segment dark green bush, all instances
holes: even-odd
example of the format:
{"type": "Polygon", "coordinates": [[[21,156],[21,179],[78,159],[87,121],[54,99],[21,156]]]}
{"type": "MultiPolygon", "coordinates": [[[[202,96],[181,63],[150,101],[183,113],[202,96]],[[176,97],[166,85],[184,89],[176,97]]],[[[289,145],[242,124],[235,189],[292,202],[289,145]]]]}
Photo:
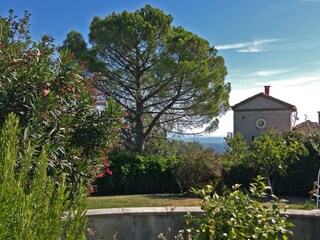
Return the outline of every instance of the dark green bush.
{"type": "Polygon", "coordinates": [[[172,172],[172,165],[174,161],[174,158],[169,158],[153,156],[143,156],[132,153],[124,152],[119,152],[110,154],[110,168],[112,171],[112,175],[107,175],[96,180],[97,190],[93,195],[102,195],[125,194],[169,193],[178,192],[178,187],[172,172]]]}
{"type": "Polygon", "coordinates": [[[252,180],[256,175],[257,177],[257,172],[255,169],[251,168],[250,169],[247,165],[239,163],[241,164],[230,166],[227,171],[223,171],[223,175],[222,179],[224,184],[230,188],[234,185],[238,183],[242,184],[242,188],[249,189],[250,184],[252,180]]]}
{"type": "Polygon", "coordinates": [[[97,192],[93,195],[131,194],[148,193],[167,193],[184,192],[188,191],[193,187],[203,187],[212,180],[221,176],[221,168],[220,155],[214,154],[213,149],[205,147],[199,143],[195,142],[186,142],[174,140],[162,145],[162,149],[159,148],[157,156],[151,155],[150,151],[144,156],[118,150],[111,154],[109,158],[110,162],[110,168],[113,174],[105,176],[96,180],[97,192]]]}
{"type": "Polygon", "coordinates": [[[289,165],[287,171],[286,169],[287,174],[285,176],[275,175],[274,180],[274,184],[275,192],[279,195],[288,195],[304,197],[310,196],[309,192],[313,189],[313,184],[317,179],[318,172],[320,168],[320,158],[319,153],[314,147],[312,143],[313,141],[319,142],[316,137],[308,136],[300,136],[299,141],[303,142],[309,153],[306,156],[300,157],[300,161],[295,162],[289,165]]]}

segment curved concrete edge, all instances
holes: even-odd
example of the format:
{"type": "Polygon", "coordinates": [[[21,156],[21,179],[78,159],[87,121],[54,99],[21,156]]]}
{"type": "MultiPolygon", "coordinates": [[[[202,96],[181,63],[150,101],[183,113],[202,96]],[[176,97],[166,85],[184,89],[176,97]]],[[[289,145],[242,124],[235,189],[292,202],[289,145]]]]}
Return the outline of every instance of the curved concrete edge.
{"type": "Polygon", "coordinates": [[[320,209],[310,210],[300,210],[288,209],[283,213],[289,216],[287,217],[292,217],[309,218],[320,218],[320,209]]]}
{"type": "MultiPolygon", "coordinates": [[[[97,240],[102,239],[114,239],[115,235],[120,240],[125,240],[130,239],[134,240],[149,239],[157,239],[158,233],[162,233],[169,239],[174,239],[176,233],[185,228],[185,217],[188,212],[195,216],[203,213],[200,206],[190,207],[172,207],[153,207],[129,208],[92,209],[87,211],[88,221],[88,228],[94,234],[87,239],[97,240]]],[[[289,209],[283,212],[288,217],[288,221],[294,225],[291,229],[294,235],[289,238],[290,240],[313,239],[320,239],[320,233],[319,229],[320,223],[320,210],[295,210],[289,209]]]]}
{"type": "Polygon", "coordinates": [[[189,213],[201,213],[203,212],[200,207],[201,206],[183,207],[176,207],[172,206],[170,207],[150,207],[122,208],[118,208],[96,209],[91,209],[87,211],[86,215],[88,216],[109,215],[133,215],[131,214],[138,215],[146,215],[150,214],[154,215],[173,214],[177,213],[178,214],[191,212],[189,213]]]}
{"type": "MultiPolygon", "coordinates": [[[[87,216],[110,215],[150,215],[148,214],[156,215],[173,214],[177,213],[178,214],[191,212],[189,213],[202,213],[200,206],[182,207],[176,207],[172,206],[170,207],[146,207],[124,208],[116,208],[96,209],[92,209],[88,210],[86,214],[87,216]]],[[[295,217],[316,218],[320,218],[320,209],[312,210],[300,210],[288,209],[283,213],[291,217],[295,217]]]]}

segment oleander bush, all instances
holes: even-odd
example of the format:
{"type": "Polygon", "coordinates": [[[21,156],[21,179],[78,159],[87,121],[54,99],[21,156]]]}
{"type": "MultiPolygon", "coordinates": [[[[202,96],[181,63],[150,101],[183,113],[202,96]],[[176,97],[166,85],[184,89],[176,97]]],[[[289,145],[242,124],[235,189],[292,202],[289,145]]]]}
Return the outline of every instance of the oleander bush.
{"type": "Polygon", "coordinates": [[[0,128],[10,112],[14,112],[19,118],[19,125],[22,129],[24,139],[30,141],[36,150],[34,154],[40,153],[46,144],[50,143],[46,150],[48,161],[48,175],[59,180],[63,174],[66,176],[67,186],[71,191],[71,196],[76,195],[80,187],[80,181],[85,187],[89,187],[93,178],[99,175],[107,154],[118,134],[122,125],[121,121],[123,114],[119,106],[110,100],[105,106],[98,108],[93,83],[95,79],[86,74],[85,66],[74,59],[68,50],[61,51],[57,53],[51,37],[43,35],[37,43],[31,39],[29,32],[29,20],[30,14],[26,12],[24,16],[20,18],[14,15],[12,10],[7,17],[0,17],[0,128]]]}

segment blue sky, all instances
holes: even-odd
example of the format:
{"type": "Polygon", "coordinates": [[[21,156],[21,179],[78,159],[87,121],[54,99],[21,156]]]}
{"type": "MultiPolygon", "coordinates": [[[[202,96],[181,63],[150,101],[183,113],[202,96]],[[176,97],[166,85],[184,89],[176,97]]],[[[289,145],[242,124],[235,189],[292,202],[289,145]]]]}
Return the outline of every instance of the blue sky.
{"type": "MultiPolygon", "coordinates": [[[[263,85],[271,85],[271,95],[298,107],[298,116],[302,122],[306,114],[311,121],[317,121],[317,111],[320,111],[320,0],[241,0],[174,0],[143,1],[139,0],[82,0],[72,1],[53,0],[49,1],[39,0],[0,0],[0,16],[7,16],[8,11],[11,7],[18,15],[22,15],[24,9],[31,13],[31,32],[34,39],[38,39],[41,34],[49,34],[56,39],[56,44],[61,44],[67,33],[71,30],[77,30],[87,37],[89,30],[89,25],[94,16],[104,17],[114,12],[133,11],[147,4],[157,7],[172,15],[174,19],[173,24],[184,28],[206,39],[219,50],[219,55],[223,56],[228,70],[226,81],[231,83],[232,89],[229,102],[233,105],[253,95],[263,91],[263,85]]],[[[233,131],[232,110],[220,119],[220,127],[214,136],[225,136],[227,132],[233,131]]]]}

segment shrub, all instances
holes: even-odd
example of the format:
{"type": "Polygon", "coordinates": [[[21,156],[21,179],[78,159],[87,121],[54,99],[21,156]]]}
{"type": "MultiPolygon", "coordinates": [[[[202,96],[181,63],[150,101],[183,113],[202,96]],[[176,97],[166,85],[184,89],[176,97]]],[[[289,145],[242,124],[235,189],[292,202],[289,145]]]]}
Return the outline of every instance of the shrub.
{"type": "Polygon", "coordinates": [[[34,154],[35,148],[26,141],[24,149],[20,149],[19,138],[20,130],[19,130],[17,117],[12,114],[10,114],[1,131],[0,136],[0,235],[0,239],[24,239],[28,240],[35,239],[85,239],[85,231],[87,220],[85,215],[86,201],[84,189],[80,187],[80,191],[73,199],[72,203],[69,199],[69,192],[67,191],[65,175],[62,175],[58,186],[47,174],[48,159],[46,154],[47,144],[42,150],[40,154],[34,154]]]}
{"type": "Polygon", "coordinates": [[[203,190],[195,190],[196,193],[203,195],[203,200],[200,207],[204,210],[204,214],[195,216],[189,215],[187,219],[187,227],[188,239],[199,240],[209,240],[235,239],[239,240],[243,239],[257,239],[261,240],[278,239],[288,239],[287,235],[292,234],[288,227],[293,225],[286,221],[286,216],[282,214],[278,200],[269,207],[263,206],[256,198],[262,198],[266,196],[265,190],[266,186],[263,182],[261,177],[258,176],[255,183],[251,183],[250,194],[239,190],[239,185],[235,185],[231,192],[220,195],[214,192],[214,187],[208,184],[203,190]]]}
{"type": "Polygon", "coordinates": [[[274,185],[275,191],[278,195],[290,195],[295,196],[306,197],[310,196],[309,192],[313,189],[313,184],[317,179],[318,172],[320,168],[319,153],[314,147],[314,144],[319,144],[319,133],[314,132],[314,135],[306,136],[300,135],[296,133],[292,133],[290,137],[296,137],[298,141],[302,143],[306,147],[308,154],[300,157],[300,161],[294,162],[289,164],[287,170],[286,169],[287,174],[283,176],[279,175],[275,175],[274,179],[275,181],[274,185]]]}
{"type": "Polygon", "coordinates": [[[209,183],[212,180],[221,177],[222,166],[221,166],[220,155],[214,153],[212,148],[206,148],[198,142],[186,142],[179,145],[176,154],[177,159],[174,164],[173,171],[175,177],[177,181],[182,192],[189,191],[192,187],[197,188],[202,187],[209,183]]]}
{"type": "Polygon", "coordinates": [[[97,187],[97,191],[94,195],[126,194],[155,193],[164,193],[177,192],[178,188],[174,177],[172,174],[172,163],[174,162],[174,158],[169,158],[154,156],[147,156],[137,155],[133,153],[117,151],[109,155],[110,164],[110,168],[112,171],[112,175],[105,176],[96,180],[97,187]]]}
{"type": "Polygon", "coordinates": [[[257,174],[257,170],[249,166],[248,166],[247,162],[250,157],[249,147],[243,139],[243,137],[240,133],[236,133],[233,138],[226,138],[225,152],[222,156],[223,170],[223,183],[229,187],[231,187],[236,184],[241,183],[242,188],[249,189],[250,184],[252,180],[257,174]]]}

